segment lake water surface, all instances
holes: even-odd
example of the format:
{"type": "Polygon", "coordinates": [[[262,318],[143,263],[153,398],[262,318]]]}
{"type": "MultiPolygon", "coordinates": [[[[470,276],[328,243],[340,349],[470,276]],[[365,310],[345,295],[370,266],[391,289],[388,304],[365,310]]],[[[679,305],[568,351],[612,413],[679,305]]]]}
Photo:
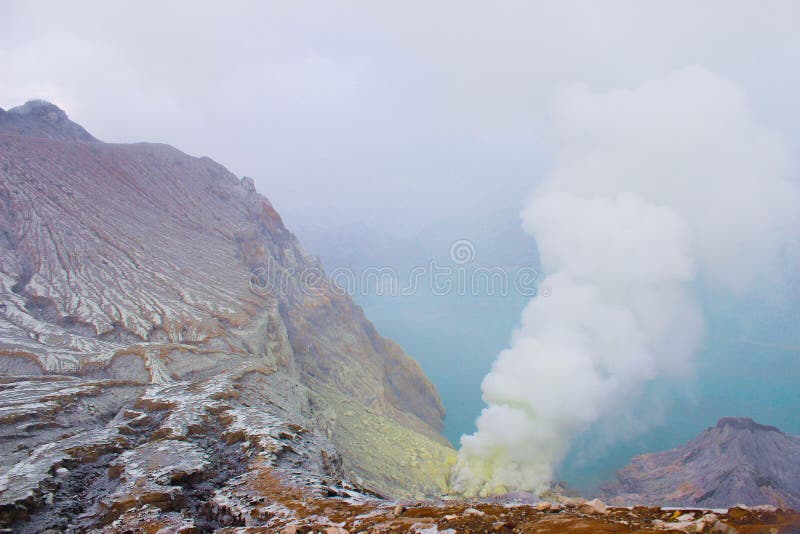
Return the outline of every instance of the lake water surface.
{"type": "MultiPolygon", "coordinates": [[[[774,425],[789,433],[800,434],[800,307],[796,295],[787,297],[781,305],[743,303],[708,294],[704,296],[707,325],[705,345],[696,362],[696,377],[688,376],[681,386],[654,384],[665,410],[663,421],[642,421],[649,429],[642,435],[604,447],[599,433],[589,431],[579,437],[559,471],[559,477],[580,490],[590,491],[603,481],[608,480],[635,455],[669,449],[684,443],[724,416],[748,416],[763,424],[774,425]]],[[[460,435],[474,431],[474,422],[482,407],[480,384],[498,352],[508,346],[512,332],[529,297],[514,294],[507,296],[438,296],[423,289],[410,296],[361,296],[356,299],[382,334],[399,342],[410,355],[417,359],[438,389],[447,411],[444,433],[456,446],[460,435]]]]}

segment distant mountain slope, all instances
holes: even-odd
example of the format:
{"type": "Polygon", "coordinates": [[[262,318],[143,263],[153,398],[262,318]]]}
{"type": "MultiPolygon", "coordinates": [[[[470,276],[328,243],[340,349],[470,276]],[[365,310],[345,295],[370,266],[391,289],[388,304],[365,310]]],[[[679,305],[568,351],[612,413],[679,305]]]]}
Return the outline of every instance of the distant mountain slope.
{"type": "Polygon", "coordinates": [[[706,430],[684,446],[669,451],[638,456],[626,467],[617,472],[617,481],[604,489],[606,497],[621,503],[652,504],[667,506],[729,507],[737,504],[754,505],[769,504],[786,508],[800,509],[800,437],[788,435],[771,426],[760,425],[747,418],[723,418],[713,427],[706,430]]]}

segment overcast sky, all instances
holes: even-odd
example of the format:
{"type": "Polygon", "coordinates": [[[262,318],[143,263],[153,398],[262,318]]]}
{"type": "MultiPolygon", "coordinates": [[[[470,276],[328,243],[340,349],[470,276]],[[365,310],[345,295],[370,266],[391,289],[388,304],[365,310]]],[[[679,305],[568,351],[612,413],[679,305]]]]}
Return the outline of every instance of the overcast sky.
{"type": "Polygon", "coordinates": [[[358,222],[398,234],[411,233],[442,219],[453,226],[474,224],[476,215],[507,216],[521,211],[525,194],[553,162],[549,111],[557,89],[580,82],[595,91],[640,86],[643,81],[696,63],[736,83],[748,94],[756,119],[785,138],[793,153],[797,153],[800,125],[800,3],[796,2],[325,2],[24,2],[4,1],[0,7],[0,107],[8,108],[32,98],[45,98],[63,107],[71,117],[101,139],[114,142],[154,141],[169,143],[191,154],[211,156],[239,175],[249,175],[291,224],[333,225],[358,222]]]}

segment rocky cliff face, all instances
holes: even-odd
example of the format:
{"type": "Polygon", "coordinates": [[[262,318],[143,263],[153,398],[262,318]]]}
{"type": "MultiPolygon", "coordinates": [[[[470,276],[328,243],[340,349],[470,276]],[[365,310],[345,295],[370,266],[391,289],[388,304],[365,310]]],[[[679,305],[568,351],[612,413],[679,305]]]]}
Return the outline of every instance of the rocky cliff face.
{"type": "MultiPolygon", "coordinates": [[[[0,113],[0,372],[4,391],[0,409],[0,505],[8,522],[36,513],[86,485],[69,486],[54,474],[60,465],[78,465],[99,484],[86,499],[120,511],[119,499],[140,486],[172,502],[201,502],[180,489],[194,479],[207,497],[224,486],[224,477],[247,465],[240,446],[231,453],[232,444],[251,443],[268,466],[290,465],[331,483],[358,484],[375,492],[407,495],[441,492],[450,448],[439,434],[444,413],[436,391],[416,363],[396,344],[380,336],[352,301],[328,284],[317,261],[305,253],[269,201],[254,190],[252,179],[239,179],[211,159],[191,157],[167,145],[101,143],[52,104],[34,102],[0,113]],[[188,461],[178,474],[171,471],[173,451],[188,461]],[[128,467],[155,462],[165,468],[152,473],[128,467]],[[401,438],[417,445],[411,458],[395,441],[401,438]],[[284,442],[291,443],[295,460],[283,461],[284,442]],[[233,467],[224,455],[240,462],[233,467]]],[[[111,518],[105,510],[78,511],[99,521],[111,518]]]]}
{"type": "Polygon", "coordinates": [[[709,428],[687,444],[674,450],[635,457],[631,464],[617,473],[618,480],[604,490],[607,497],[612,497],[619,503],[652,504],[667,506],[729,507],[737,504],[754,505],[767,504],[787,508],[800,509],[800,437],[788,435],[771,426],[760,425],[748,418],[722,418],[714,428],[709,428]]]}

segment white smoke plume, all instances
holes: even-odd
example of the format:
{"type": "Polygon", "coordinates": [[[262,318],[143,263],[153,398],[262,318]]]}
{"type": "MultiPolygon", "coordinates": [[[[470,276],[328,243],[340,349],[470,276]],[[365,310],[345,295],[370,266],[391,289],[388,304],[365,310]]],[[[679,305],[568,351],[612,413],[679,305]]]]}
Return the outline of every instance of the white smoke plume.
{"type": "Polygon", "coordinates": [[[553,170],[534,191],[522,215],[525,230],[537,240],[546,277],[541,283],[550,296],[537,296],[527,305],[509,349],[501,352],[481,386],[486,407],[477,420],[477,432],[463,438],[451,481],[455,491],[468,495],[545,490],[576,433],[629,411],[648,382],[689,376],[704,331],[701,311],[693,293],[699,282],[738,292],[770,279],[779,271],[784,245],[798,228],[799,198],[781,139],[756,124],[744,95],[737,85],[700,67],[690,67],[648,82],[636,89],[596,94],[581,86],[562,91],[555,105],[554,121],[559,147],[553,170]]]}

